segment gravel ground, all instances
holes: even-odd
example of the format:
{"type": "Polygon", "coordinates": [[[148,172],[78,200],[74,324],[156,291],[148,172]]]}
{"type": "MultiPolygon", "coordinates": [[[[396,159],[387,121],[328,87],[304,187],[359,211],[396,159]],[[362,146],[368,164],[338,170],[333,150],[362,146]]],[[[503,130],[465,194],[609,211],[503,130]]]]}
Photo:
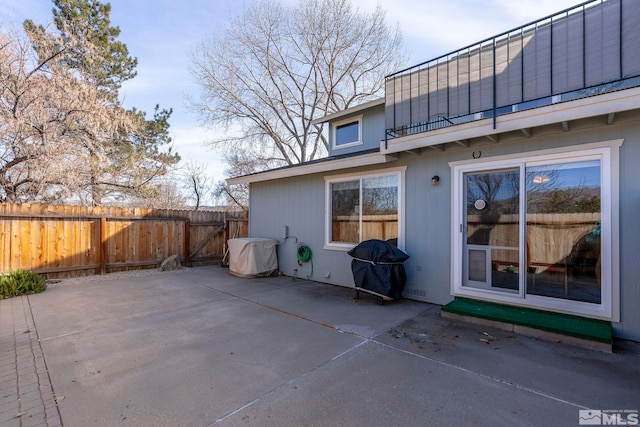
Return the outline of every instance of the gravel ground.
{"type": "MultiPolygon", "coordinates": [[[[55,287],[72,286],[90,284],[111,280],[115,280],[132,277],[144,277],[166,273],[156,268],[152,269],[134,270],[110,273],[103,275],[91,275],[72,278],[56,279],[48,279],[47,282],[48,287],[55,287]]],[[[172,271],[174,273],[178,273],[185,270],[184,269],[172,271]]]]}

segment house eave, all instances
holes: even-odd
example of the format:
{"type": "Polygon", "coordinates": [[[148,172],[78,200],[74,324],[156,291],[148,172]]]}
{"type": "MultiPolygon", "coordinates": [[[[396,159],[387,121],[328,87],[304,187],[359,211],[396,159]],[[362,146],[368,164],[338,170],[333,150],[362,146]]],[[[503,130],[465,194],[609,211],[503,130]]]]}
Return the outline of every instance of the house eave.
{"type": "Polygon", "coordinates": [[[318,173],[324,173],[344,169],[388,163],[397,160],[398,156],[376,152],[374,153],[336,159],[328,159],[325,161],[309,164],[302,164],[291,167],[266,171],[254,174],[226,179],[228,185],[248,184],[307,175],[318,173]]]}

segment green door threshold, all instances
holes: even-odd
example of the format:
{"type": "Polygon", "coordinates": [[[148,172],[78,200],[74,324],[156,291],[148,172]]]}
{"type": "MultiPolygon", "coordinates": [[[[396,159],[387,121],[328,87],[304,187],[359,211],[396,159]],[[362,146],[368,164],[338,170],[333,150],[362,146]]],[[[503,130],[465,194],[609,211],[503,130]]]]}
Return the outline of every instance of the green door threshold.
{"type": "Polygon", "coordinates": [[[511,306],[465,298],[456,297],[453,301],[442,307],[441,312],[443,317],[468,321],[474,323],[484,324],[526,335],[562,341],[581,346],[610,352],[612,345],[612,328],[610,322],[577,316],[527,308],[511,306]]]}

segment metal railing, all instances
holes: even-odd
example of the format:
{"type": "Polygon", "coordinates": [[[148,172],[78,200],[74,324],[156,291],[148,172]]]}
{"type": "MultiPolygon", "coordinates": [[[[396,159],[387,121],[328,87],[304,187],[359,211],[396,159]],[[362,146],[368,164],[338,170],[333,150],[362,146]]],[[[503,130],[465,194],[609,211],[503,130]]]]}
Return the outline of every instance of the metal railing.
{"type": "Polygon", "coordinates": [[[492,117],[496,128],[496,116],[523,110],[629,88],[640,85],[640,41],[636,33],[640,25],[640,0],[591,0],[433,59],[399,71],[386,77],[386,139],[435,130],[446,127],[492,117]]]}

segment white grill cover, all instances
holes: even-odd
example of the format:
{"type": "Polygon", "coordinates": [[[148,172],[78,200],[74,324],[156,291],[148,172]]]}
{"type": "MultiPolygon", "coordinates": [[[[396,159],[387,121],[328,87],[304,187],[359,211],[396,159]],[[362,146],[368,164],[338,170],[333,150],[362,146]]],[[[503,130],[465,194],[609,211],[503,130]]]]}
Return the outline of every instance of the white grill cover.
{"type": "Polygon", "coordinates": [[[241,277],[252,277],[267,276],[274,272],[278,269],[276,250],[277,241],[272,239],[260,238],[238,238],[228,240],[229,256],[229,270],[231,274],[241,277]]]}

